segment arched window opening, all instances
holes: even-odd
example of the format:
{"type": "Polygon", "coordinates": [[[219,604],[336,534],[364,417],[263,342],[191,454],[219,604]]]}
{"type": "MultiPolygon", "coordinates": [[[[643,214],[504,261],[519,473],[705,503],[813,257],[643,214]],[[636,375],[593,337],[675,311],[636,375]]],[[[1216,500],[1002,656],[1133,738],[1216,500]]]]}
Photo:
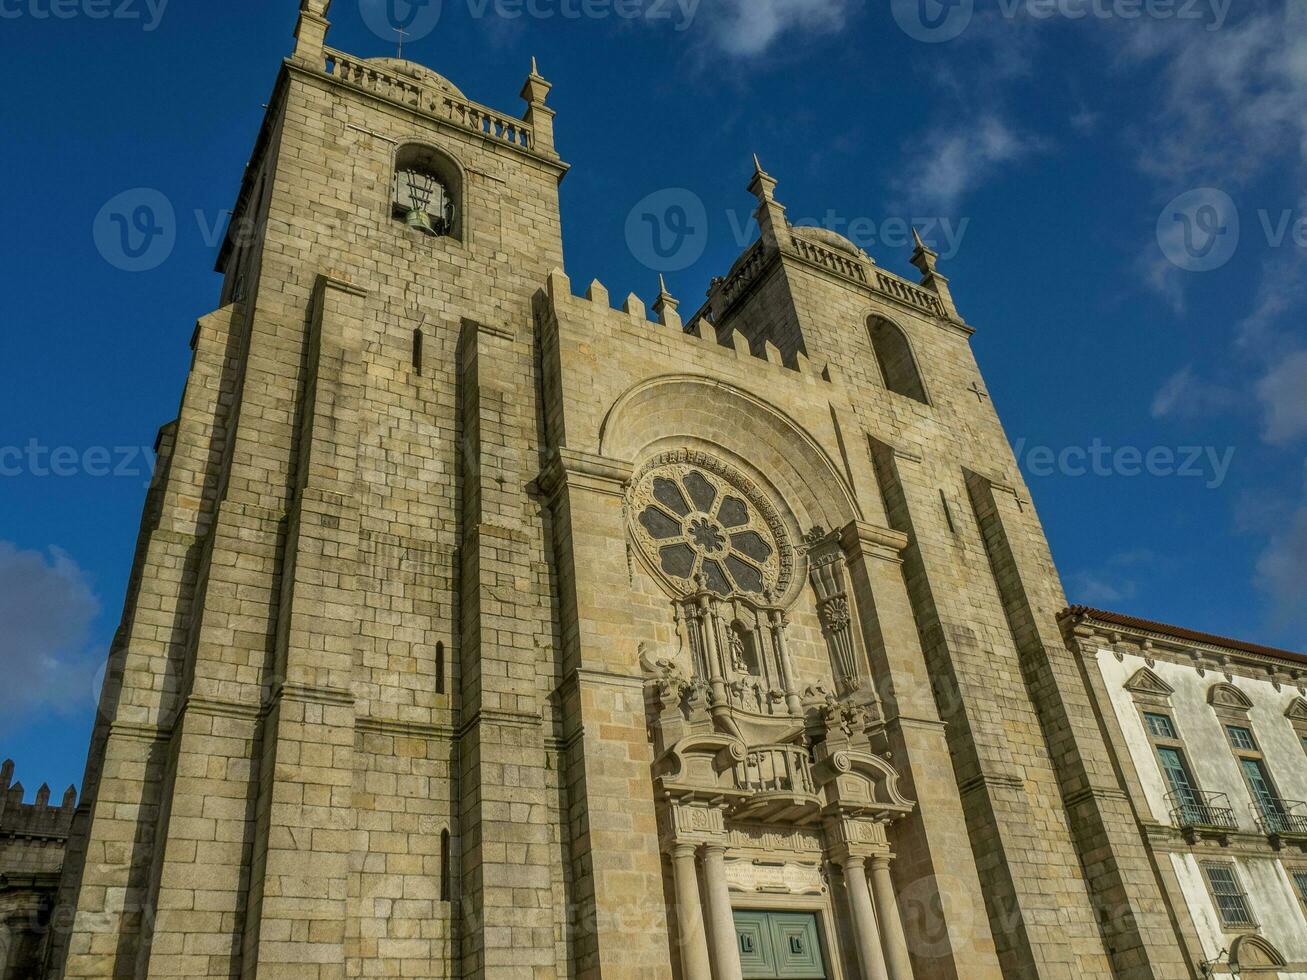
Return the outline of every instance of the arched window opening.
{"type": "Polygon", "coordinates": [[[869,334],[886,388],[900,395],[928,404],[925,388],[907,337],[899,327],[883,317],[873,315],[868,322],[869,334]]]}
{"type": "Polygon", "coordinates": [[[461,238],[461,214],[462,178],[458,168],[451,160],[432,148],[419,145],[407,145],[398,152],[392,190],[393,217],[411,228],[433,237],[461,238]]]}

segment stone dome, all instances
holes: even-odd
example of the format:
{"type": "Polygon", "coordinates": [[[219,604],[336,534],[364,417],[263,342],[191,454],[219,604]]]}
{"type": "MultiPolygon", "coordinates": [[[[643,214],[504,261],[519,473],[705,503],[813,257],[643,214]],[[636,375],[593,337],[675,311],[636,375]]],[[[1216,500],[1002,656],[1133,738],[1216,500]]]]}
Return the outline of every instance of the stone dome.
{"type": "Polygon", "coordinates": [[[367,59],[367,63],[377,65],[392,73],[410,78],[419,84],[429,88],[436,88],[462,99],[467,99],[463,92],[445,77],[422,65],[403,59],[380,57],[367,59]]]}
{"type": "Polygon", "coordinates": [[[835,232],[825,228],[814,226],[795,226],[791,225],[790,230],[793,235],[806,240],[849,255],[855,258],[866,258],[865,253],[849,239],[835,232]]]}

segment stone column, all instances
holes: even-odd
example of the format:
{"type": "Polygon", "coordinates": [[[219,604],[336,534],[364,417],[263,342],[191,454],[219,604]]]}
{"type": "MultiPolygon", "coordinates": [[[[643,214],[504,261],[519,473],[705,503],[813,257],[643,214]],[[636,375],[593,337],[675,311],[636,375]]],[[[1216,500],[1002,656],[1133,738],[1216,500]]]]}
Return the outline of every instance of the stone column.
{"type": "Polygon", "coordinates": [[[914,980],[908,949],[890,871],[890,858],[884,854],[870,859],[871,872],[870,876],[881,932],[881,937],[890,980],[914,980]]]}
{"type": "Polygon", "coordinates": [[[707,845],[704,849],[704,868],[711,923],[712,950],[715,969],[713,976],[714,980],[742,980],[742,968],[739,956],[738,942],[724,864],[725,847],[718,845],[707,845]]]}
{"type": "Polygon", "coordinates": [[[683,975],[686,980],[710,980],[711,974],[703,911],[701,906],[695,856],[696,848],[694,844],[680,843],[674,845],[672,854],[675,889],[677,905],[677,916],[683,975]]]}
{"type": "Polygon", "coordinates": [[[795,674],[790,658],[785,638],[786,617],[783,611],[773,610],[768,613],[769,628],[773,644],[780,666],[788,711],[792,716],[800,717],[804,714],[794,678],[795,674]]]}
{"type": "Polygon", "coordinates": [[[842,862],[846,890],[848,897],[855,944],[865,980],[889,980],[865,869],[865,858],[858,855],[848,855],[842,862]]]}

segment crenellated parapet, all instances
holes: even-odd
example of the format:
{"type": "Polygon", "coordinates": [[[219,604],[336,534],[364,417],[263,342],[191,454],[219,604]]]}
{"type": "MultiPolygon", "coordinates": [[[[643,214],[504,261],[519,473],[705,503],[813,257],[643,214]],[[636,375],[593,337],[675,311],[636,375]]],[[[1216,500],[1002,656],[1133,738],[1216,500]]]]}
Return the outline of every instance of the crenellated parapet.
{"type": "Polygon", "coordinates": [[[815,364],[801,351],[787,364],[778,347],[768,340],[755,352],[742,333],[729,327],[719,328],[701,312],[687,324],[681,321],[678,302],[663,288],[652,307],[657,319],[649,318],[650,307],[636,294],[630,293],[618,309],[611,306],[609,289],[597,280],[592,281],[584,296],[573,294],[570,277],[556,269],[550,276],[538,309],[541,324],[550,333],[556,335],[565,323],[574,323],[591,335],[613,334],[637,344],[664,344],[670,340],[683,344],[698,357],[712,357],[710,364],[722,371],[736,371],[741,362],[766,366],[817,383],[837,382],[836,369],[829,363],[815,364]]]}
{"type": "Polygon", "coordinates": [[[25,791],[21,782],[13,782],[14,762],[6,759],[0,766],[0,975],[6,980],[46,976],[43,966],[51,933],[49,925],[77,801],[76,789],[70,786],[57,806],[50,805],[51,789],[44,783],[38,790],[32,803],[25,802],[25,791]]]}
{"type": "MultiPolygon", "coordinates": [[[[33,803],[24,803],[25,790],[21,782],[13,783],[14,762],[7,759],[0,767],[0,837],[68,838],[77,801],[76,787],[69,786],[58,806],[50,806],[51,791],[47,783],[38,789],[33,803]]],[[[6,869],[0,867],[0,874],[6,869]]]]}

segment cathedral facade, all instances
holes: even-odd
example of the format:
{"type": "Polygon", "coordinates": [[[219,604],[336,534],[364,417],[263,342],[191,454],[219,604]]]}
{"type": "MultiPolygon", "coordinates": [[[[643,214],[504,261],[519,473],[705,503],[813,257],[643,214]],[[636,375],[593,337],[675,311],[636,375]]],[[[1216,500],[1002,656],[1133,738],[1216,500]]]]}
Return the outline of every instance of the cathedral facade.
{"type": "Polygon", "coordinates": [[[328,0],[303,0],[294,54],[283,65],[235,207],[220,308],[198,321],[180,415],[165,428],[60,888],[72,926],[52,937],[47,975],[75,980],[387,977],[896,980],[1170,980],[1198,976],[1193,938],[1143,833],[1085,659],[1058,619],[1067,605],[1049,550],[936,254],[918,240],[915,281],[888,272],[838,234],[790,225],[774,179],[758,164],[750,186],[761,233],[693,313],[663,288],[648,310],[635,295],[615,303],[599,282],[578,291],[564,273],[558,190],[568,168],[556,150],[548,81],[532,68],[520,118],[477,104],[437,73],[404,60],[356,58],[326,46],[328,0]]]}

